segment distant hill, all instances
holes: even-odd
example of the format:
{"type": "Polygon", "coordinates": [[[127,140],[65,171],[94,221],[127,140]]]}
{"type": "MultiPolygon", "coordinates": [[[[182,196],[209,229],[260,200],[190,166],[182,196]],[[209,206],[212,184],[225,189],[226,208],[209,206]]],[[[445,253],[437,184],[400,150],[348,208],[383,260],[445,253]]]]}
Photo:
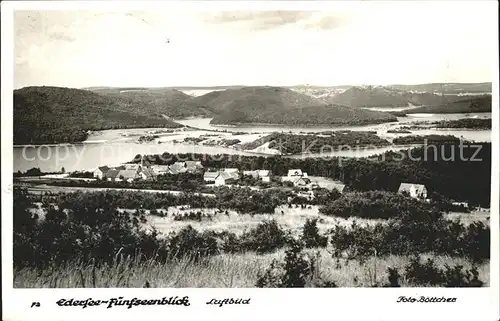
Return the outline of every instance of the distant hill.
{"type": "Polygon", "coordinates": [[[447,113],[464,113],[487,112],[492,112],[492,99],[491,95],[485,95],[483,96],[474,96],[465,98],[452,102],[440,105],[434,106],[427,106],[406,110],[401,113],[407,114],[424,113],[440,114],[447,113]]]}
{"type": "Polygon", "coordinates": [[[246,102],[242,106],[242,108],[254,108],[263,105],[270,109],[281,109],[285,108],[325,105],[323,101],[317,99],[303,94],[298,93],[286,88],[263,86],[261,87],[253,87],[233,88],[222,91],[214,91],[190,100],[188,104],[210,109],[215,113],[226,111],[235,104],[246,102]]]}
{"type": "Polygon", "coordinates": [[[483,83],[434,83],[411,85],[392,85],[388,86],[388,87],[400,90],[409,91],[419,91],[439,93],[447,94],[470,93],[491,93],[492,89],[492,82],[485,82],[483,83]]]}
{"type": "Polygon", "coordinates": [[[337,95],[331,98],[331,102],[337,104],[352,107],[399,107],[408,105],[408,98],[403,95],[401,91],[391,89],[384,87],[374,87],[370,86],[364,87],[359,87],[352,87],[337,95]]]}
{"type": "Polygon", "coordinates": [[[412,105],[416,106],[439,105],[458,100],[463,99],[463,96],[455,95],[449,95],[437,94],[429,92],[415,92],[396,89],[389,87],[375,86],[369,86],[365,87],[352,87],[330,98],[332,103],[353,107],[402,107],[412,105]]]}
{"type": "Polygon", "coordinates": [[[14,91],[14,144],[39,144],[81,142],[86,139],[88,130],[147,127],[180,127],[181,125],[166,119],[160,115],[146,114],[140,111],[140,105],[135,105],[93,92],[84,90],[58,87],[44,87],[26,87],[14,91]]]}
{"type": "Polygon", "coordinates": [[[365,124],[397,121],[396,117],[387,113],[350,108],[345,106],[327,105],[324,101],[281,87],[247,87],[239,89],[231,89],[224,91],[214,92],[192,99],[191,103],[195,102],[200,106],[204,106],[213,110],[216,115],[211,124],[227,124],[250,123],[298,125],[357,124],[365,124]]]}
{"type": "Polygon", "coordinates": [[[131,108],[131,111],[137,112],[137,106],[140,106],[140,111],[146,114],[154,114],[165,115],[171,118],[182,118],[194,116],[201,116],[203,117],[212,116],[212,112],[202,107],[199,108],[186,102],[193,98],[179,90],[171,88],[139,88],[141,87],[132,88],[93,87],[91,90],[102,95],[114,98],[120,101],[131,108]]]}

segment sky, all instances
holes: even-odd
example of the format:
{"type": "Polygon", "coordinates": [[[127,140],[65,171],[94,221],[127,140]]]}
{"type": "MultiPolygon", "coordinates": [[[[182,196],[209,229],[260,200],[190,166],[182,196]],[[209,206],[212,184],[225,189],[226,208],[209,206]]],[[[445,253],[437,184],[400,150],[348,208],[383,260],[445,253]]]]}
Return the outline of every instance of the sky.
{"type": "Polygon", "coordinates": [[[395,2],[363,2],[351,3],[339,2],[323,11],[215,11],[171,10],[137,11],[18,11],[14,13],[14,88],[38,85],[84,88],[93,86],[142,87],[251,85],[318,85],[323,86],[369,84],[373,85],[396,84],[413,84],[435,82],[492,82],[494,60],[497,56],[496,47],[497,9],[491,3],[446,1],[430,3],[395,2]]]}

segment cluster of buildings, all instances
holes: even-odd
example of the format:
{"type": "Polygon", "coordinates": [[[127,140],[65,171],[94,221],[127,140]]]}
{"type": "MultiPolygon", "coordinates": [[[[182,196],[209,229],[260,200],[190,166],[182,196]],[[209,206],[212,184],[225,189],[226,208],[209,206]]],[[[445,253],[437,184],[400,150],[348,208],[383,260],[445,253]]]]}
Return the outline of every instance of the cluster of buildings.
{"type": "MultiPolygon", "coordinates": [[[[182,162],[176,162],[170,165],[155,165],[147,166],[143,164],[125,164],[115,167],[103,166],[99,167],[94,171],[93,176],[98,179],[116,182],[124,181],[129,182],[140,180],[154,180],[160,175],[169,174],[174,175],[184,173],[204,173],[203,179],[206,184],[213,184],[217,186],[227,185],[237,181],[243,176],[249,176],[264,182],[270,182],[272,174],[270,170],[255,170],[241,171],[237,168],[225,168],[214,171],[206,171],[200,161],[186,161],[182,162]]],[[[307,173],[299,169],[291,169],[286,176],[280,177],[282,182],[289,182],[295,187],[300,187],[304,190],[312,190],[319,187],[326,188],[331,190],[336,189],[342,193],[346,185],[340,183],[330,182],[323,184],[311,181],[307,173]]],[[[308,197],[313,197],[309,192],[308,197]]]]}
{"type": "Polygon", "coordinates": [[[124,181],[131,182],[138,180],[155,180],[158,175],[169,174],[192,173],[198,173],[204,170],[200,161],[187,161],[185,162],[179,162],[169,165],[159,165],[145,166],[141,161],[141,164],[126,164],[114,167],[104,166],[98,167],[93,173],[93,177],[103,180],[118,182],[124,181]]]}

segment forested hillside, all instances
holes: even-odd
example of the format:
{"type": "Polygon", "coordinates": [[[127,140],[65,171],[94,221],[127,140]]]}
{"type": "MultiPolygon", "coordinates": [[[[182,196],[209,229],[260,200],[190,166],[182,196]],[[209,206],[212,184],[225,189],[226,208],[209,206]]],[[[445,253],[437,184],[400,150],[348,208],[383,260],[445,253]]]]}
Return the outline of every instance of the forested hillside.
{"type": "Polygon", "coordinates": [[[131,106],[112,98],[88,91],[83,90],[57,87],[27,87],[14,91],[14,144],[40,144],[81,142],[87,138],[87,131],[109,129],[147,127],[165,127],[172,128],[182,126],[174,122],[166,119],[160,115],[149,115],[139,112],[132,112],[131,106]]]}

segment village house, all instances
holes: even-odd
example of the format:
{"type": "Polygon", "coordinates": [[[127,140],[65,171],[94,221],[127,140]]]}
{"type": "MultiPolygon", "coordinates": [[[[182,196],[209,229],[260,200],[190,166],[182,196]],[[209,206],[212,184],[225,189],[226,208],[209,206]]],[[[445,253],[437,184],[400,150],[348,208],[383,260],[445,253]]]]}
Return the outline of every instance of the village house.
{"type": "Polygon", "coordinates": [[[119,166],[112,167],[106,166],[101,166],[94,170],[93,175],[95,177],[101,179],[106,179],[109,172],[109,171],[113,170],[117,170],[117,171],[125,169],[125,166],[121,165],[119,166]]]}
{"type": "Polygon", "coordinates": [[[222,170],[220,171],[212,172],[208,172],[208,171],[204,173],[204,180],[206,183],[213,184],[216,186],[226,185],[230,180],[236,180],[234,173],[232,174],[228,172],[222,170]]]}
{"type": "Polygon", "coordinates": [[[132,182],[136,179],[140,179],[140,176],[136,170],[124,169],[120,170],[110,170],[106,173],[106,177],[108,181],[121,182],[121,181],[132,182]]]}
{"type": "Polygon", "coordinates": [[[93,176],[97,178],[102,179],[109,170],[110,168],[107,166],[100,166],[93,172],[93,176]]]}
{"type": "Polygon", "coordinates": [[[142,162],[141,160],[141,164],[124,164],[122,165],[123,169],[128,170],[136,170],[136,171],[143,167],[142,162]]]}
{"type": "Polygon", "coordinates": [[[202,171],[204,167],[203,166],[200,161],[188,161],[184,162],[175,162],[174,164],[170,165],[168,169],[168,173],[174,175],[187,172],[190,173],[197,173],[202,171]]]}
{"type": "Polygon", "coordinates": [[[252,171],[243,171],[243,175],[248,176],[250,176],[256,179],[260,179],[264,182],[270,182],[270,171],[268,170],[254,170],[252,171]]]}
{"type": "Polygon", "coordinates": [[[187,161],[186,160],[185,165],[188,170],[188,172],[192,172],[193,173],[202,171],[204,168],[204,167],[201,163],[201,161],[187,161]]]}
{"type": "Polygon", "coordinates": [[[155,180],[157,175],[151,168],[136,164],[125,164],[115,167],[101,166],[94,171],[94,176],[100,179],[104,179],[108,181],[120,182],[121,181],[133,182],[133,181],[138,179],[149,180],[155,180]]]}
{"type": "Polygon", "coordinates": [[[405,193],[409,194],[410,197],[415,198],[423,199],[427,199],[427,190],[425,186],[421,184],[403,183],[401,183],[399,188],[397,192],[401,194],[405,193]]]}
{"type": "Polygon", "coordinates": [[[217,186],[226,185],[226,183],[230,180],[234,180],[235,178],[233,177],[235,176],[230,173],[223,171],[221,171],[215,180],[215,186],[217,186]]]}
{"type": "Polygon", "coordinates": [[[281,180],[284,182],[289,182],[293,183],[294,186],[306,186],[311,183],[310,179],[308,178],[308,174],[304,172],[303,173],[301,169],[293,169],[288,171],[288,175],[287,176],[283,176],[281,180]]]}
{"type": "Polygon", "coordinates": [[[144,180],[156,180],[157,176],[156,172],[152,169],[148,167],[144,167],[139,170],[138,171],[138,175],[144,180]]]}
{"type": "Polygon", "coordinates": [[[157,175],[163,175],[169,173],[169,166],[167,165],[153,165],[149,168],[157,175]]]}
{"type": "Polygon", "coordinates": [[[214,183],[215,181],[215,180],[219,174],[219,171],[206,171],[204,174],[204,181],[207,183],[214,183]]]}
{"type": "Polygon", "coordinates": [[[225,168],[220,172],[228,173],[230,175],[230,179],[238,180],[240,177],[240,173],[238,168],[225,168]]]}

